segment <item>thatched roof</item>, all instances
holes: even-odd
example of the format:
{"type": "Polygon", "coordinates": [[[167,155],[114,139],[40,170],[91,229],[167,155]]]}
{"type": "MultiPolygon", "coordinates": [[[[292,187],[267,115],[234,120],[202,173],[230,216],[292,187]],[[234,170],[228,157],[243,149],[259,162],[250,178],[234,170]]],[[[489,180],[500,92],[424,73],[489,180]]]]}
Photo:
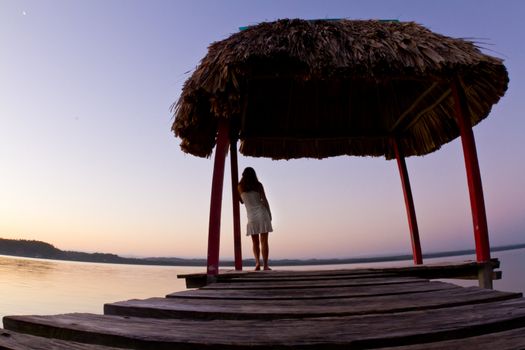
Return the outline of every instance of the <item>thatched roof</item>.
{"type": "Polygon", "coordinates": [[[175,119],[172,129],[181,140],[181,150],[197,156],[209,156],[214,148],[219,118],[228,120],[232,128],[232,137],[240,138],[242,155],[286,159],[307,157],[322,158],[340,155],[377,156],[394,157],[390,139],[396,138],[405,156],[422,155],[432,152],[460,135],[454,116],[454,104],[450,86],[453,79],[458,78],[467,97],[472,126],[484,119],[506,90],[508,82],[507,72],[501,60],[482,53],[472,42],[436,34],[416,23],[369,20],[290,20],[286,19],[250,27],[210,45],[208,53],[184,85],[180,98],[173,108],[175,119]]]}

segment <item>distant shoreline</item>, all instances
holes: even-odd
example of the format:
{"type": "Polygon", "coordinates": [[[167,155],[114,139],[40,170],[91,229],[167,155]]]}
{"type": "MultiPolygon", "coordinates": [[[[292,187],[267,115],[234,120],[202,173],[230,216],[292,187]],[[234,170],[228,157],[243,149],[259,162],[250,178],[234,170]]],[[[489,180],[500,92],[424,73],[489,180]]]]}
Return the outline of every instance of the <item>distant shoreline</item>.
{"type": "MultiPolygon", "coordinates": [[[[307,259],[303,260],[299,259],[290,259],[272,260],[272,264],[282,266],[316,265],[330,265],[349,264],[370,263],[413,260],[413,256],[409,254],[402,254],[400,255],[389,255],[373,257],[347,258],[321,259],[307,259]]],[[[423,258],[426,259],[467,255],[475,254],[475,250],[473,249],[466,250],[446,251],[423,254],[423,258]]],[[[491,247],[491,252],[505,251],[525,248],[525,243],[523,244],[519,244],[491,247]]],[[[243,264],[246,261],[249,263],[255,261],[252,259],[247,259],[249,260],[243,260],[243,264]]]]}
{"type": "MultiPolygon", "coordinates": [[[[206,266],[207,262],[204,258],[189,259],[170,257],[130,258],[122,257],[114,254],[102,253],[89,253],[70,251],[63,251],[46,242],[30,240],[22,240],[4,239],[0,238],[0,255],[33,258],[56,260],[84,262],[121,264],[142,265],[173,266],[188,266],[199,267],[206,266]]],[[[281,266],[324,265],[354,264],[363,263],[371,263],[395,261],[412,260],[412,255],[408,254],[399,254],[397,255],[390,255],[370,257],[318,259],[316,258],[308,259],[272,259],[271,264],[281,266]]],[[[424,259],[476,254],[474,249],[462,250],[436,252],[423,254],[424,259]]],[[[492,247],[491,252],[519,249],[525,248],[525,243],[492,247]]],[[[243,265],[254,265],[254,259],[243,259],[243,265]]],[[[234,261],[229,259],[221,261],[221,265],[234,265],[234,261]]]]}

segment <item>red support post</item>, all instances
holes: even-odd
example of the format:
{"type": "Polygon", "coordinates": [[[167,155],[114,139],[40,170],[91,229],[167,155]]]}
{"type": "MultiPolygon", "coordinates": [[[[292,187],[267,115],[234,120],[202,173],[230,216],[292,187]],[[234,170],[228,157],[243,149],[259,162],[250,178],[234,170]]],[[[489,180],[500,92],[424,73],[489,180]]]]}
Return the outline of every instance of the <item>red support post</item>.
{"type": "Polygon", "coordinates": [[[397,140],[393,139],[392,142],[398,166],[403,189],[405,202],[411,237],[414,264],[419,265],[423,263],[421,247],[417,222],[414,203],[410,184],[408,172],[404,156],[400,153],[397,140]]]}
{"type": "Polygon", "coordinates": [[[488,227],[480,171],[474,137],[470,120],[470,115],[465,93],[458,79],[456,79],[451,83],[451,88],[454,100],[456,118],[460,132],[465,162],[467,178],[473,221],[477,260],[479,262],[486,262],[490,260],[490,247],[488,233],[488,227]]]}
{"type": "Polygon", "coordinates": [[[225,120],[219,120],[217,140],[215,150],[214,168],[213,172],[211,196],[210,211],[208,245],[207,268],[207,276],[216,276],[219,272],[219,258],[220,236],[221,213],[225,163],[225,159],[228,151],[229,137],[229,126],[225,120]]]}
{"type": "Polygon", "coordinates": [[[233,220],[234,247],[235,265],[235,270],[242,271],[242,260],[241,239],[240,216],[240,205],[238,187],[238,172],[237,149],[237,140],[232,140],[230,144],[231,177],[232,187],[233,220]]]}

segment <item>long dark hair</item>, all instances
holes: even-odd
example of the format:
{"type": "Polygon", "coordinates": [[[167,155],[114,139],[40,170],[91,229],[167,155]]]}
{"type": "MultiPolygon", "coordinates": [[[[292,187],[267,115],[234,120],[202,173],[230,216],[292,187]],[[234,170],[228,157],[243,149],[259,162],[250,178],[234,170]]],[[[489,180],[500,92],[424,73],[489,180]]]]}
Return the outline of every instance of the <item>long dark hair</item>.
{"type": "Polygon", "coordinates": [[[256,173],[254,169],[250,167],[246,167],[242,173],[242,177],[239,183],[238,187],[239,193],[254,191],[260,192],[261,184],[258,179],[256,173]]]}

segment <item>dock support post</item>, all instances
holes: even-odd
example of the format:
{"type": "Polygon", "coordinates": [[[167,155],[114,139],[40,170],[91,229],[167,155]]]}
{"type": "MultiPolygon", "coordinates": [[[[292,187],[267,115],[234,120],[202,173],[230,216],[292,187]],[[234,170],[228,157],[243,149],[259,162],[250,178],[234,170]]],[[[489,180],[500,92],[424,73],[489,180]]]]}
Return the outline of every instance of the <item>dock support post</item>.
{"type": "Polygon", "coordinates": [[[399,170],[403,189],[406,208],[411,238],[412,247],[414,264],[419,265],[423,263],[419,233],[413,198],[410,184],[408,172],[404,156],[399,149],[398,143],[396,139],[392,139],[392,142],[399,170]]]}
{"type": "Polygon", "coordinates": [[[489,261],[479,268],[478,273],[478,277],[479,287],[487,289],[493,289],[493,268],[491,263],[489,261]]]}
{"type": "MultiPolygon", "coordinates": [[[[477,261],[480,262],[489,262],[490,258],[490,247],[488,233],[488,227],[479,165],[475,143],[466,96],[459,79],[455,78],[451,85],[455,108],[455,114],[460,133],[464,156],[473,222],[477,261]]],[[[492,285],[492,268],[490,264],[486,264],[486,268],[480,271],[479,277],[480,286],[484,285],[488,285],[488,282],[482,282],[482,278],[490,281],[490,285],[492,285]]]]}
{"type": "Polygon", "coordinates": [[[220,226],[221,222],[222,197],[223,191],[225,160],[228,151],[229,127],[226,121],[220,119],[218,126],[218,132],[215,150],[215,154],[212,184],[210,207],[209,232],[208,241],[207,272],[208,280],[212,280],[218,275],[219,269],[220,226]]]}
{"type": "Polygon", "coordinates": [[[237,148],[237,140],[232,138],[230,146],[231,175],[232,189],[233,217],[234,250],[235,264],[235,270],[242,271],[242,260],[240,218],[240,205],[238,187],[238,171],[237,148]]]}

